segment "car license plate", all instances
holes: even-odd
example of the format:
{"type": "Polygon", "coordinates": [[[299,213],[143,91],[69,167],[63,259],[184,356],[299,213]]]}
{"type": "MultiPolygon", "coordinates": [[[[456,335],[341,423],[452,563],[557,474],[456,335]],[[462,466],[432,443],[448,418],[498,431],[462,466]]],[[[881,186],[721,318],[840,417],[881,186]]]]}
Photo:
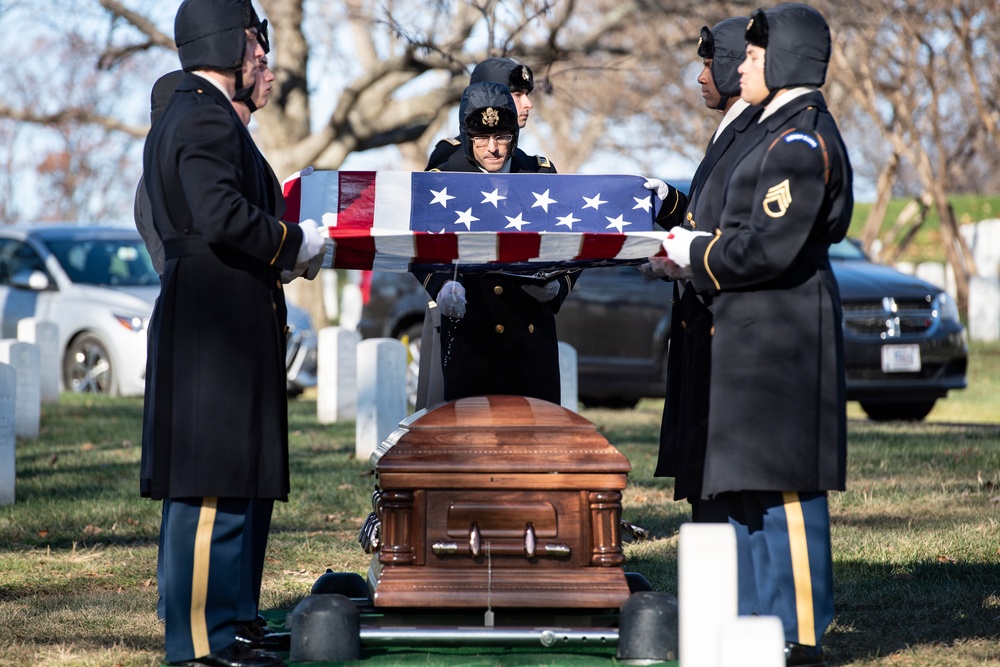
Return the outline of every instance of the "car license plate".
{"type": "Polygon", "coordinates": [[[921,365],[920,350],[918,345],[886,345],[881,347],[881,359],[882,371],[885,373],[918,372],[921,370],[921,365]]]}

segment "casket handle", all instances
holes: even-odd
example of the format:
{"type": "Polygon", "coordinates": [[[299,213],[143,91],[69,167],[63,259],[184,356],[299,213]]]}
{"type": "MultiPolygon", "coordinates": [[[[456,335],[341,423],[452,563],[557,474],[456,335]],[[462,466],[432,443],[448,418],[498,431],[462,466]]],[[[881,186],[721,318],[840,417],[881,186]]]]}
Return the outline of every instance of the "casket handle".
{"type": "Polygon", "coordinates": [[[477,522],[473,522],[470,527],[469,542],[470,552],[473,558],[475,558],[479,556],[481,552],[481,533],[477,522]]]}
{"type": "Polygon", "coordinates": [[[529,558],[535,557],[536,553],[537,542],[533,524],[529,522],[525,525],[524,544],[525,555],[529,558]]]}

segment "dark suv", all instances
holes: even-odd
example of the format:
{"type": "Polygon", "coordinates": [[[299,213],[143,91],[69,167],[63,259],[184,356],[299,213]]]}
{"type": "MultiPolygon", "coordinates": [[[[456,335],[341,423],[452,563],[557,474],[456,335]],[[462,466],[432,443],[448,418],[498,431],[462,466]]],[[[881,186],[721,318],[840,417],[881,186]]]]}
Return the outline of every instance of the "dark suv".
{"type": "MultiPolygon", "coordinates": [[[[871,419],[923,419],[949,390],[966,387],[967,337],[953,300],[942,289],[891,268],[871,263],[854,242],[844,241],[832,247],[830,253],[844,305],[844,333],[848,400],[858,400],[871,419]]],[[[669,334],[672,285],[666,281],[644,279],[634,266],[585,269],[557,316],[558,337],[578,351],[578,394],[583,405],[631,408],[643,397],[662,398],[665,386],[666,351],[669,334]]],[[[359,329],[363,337],[407,337],[414,360],[418,352],[426,294],[412,274],[374,273],[359,329]]]]}

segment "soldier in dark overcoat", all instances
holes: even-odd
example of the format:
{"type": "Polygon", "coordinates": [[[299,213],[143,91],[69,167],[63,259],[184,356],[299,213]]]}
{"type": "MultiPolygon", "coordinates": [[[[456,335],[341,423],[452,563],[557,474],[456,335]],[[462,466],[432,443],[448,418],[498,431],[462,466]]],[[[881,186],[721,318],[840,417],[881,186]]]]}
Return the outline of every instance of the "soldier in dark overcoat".
{"type": "Polygon", "coordinates": [[[714,295],[709,420],[702,498],[720,498],[737,533],[740,614],[775,615],[784,623],[787,665],[823,665],[821,638],[833,617],[832,565],[827,492],[845,488],[846,418],[840,297],[828,256],[829,245],[845,238],[853,207],[851,166],[838,129],[818,88],[824,83],[831,46],[830,31],[823,17],[813,8],[795,3],[753,12],[747,32],[747,58],[740,67],[742,98],[765,107],[748,137],[733,154],[718,228],[712,233],[677,228],[663,244],[667,254],[680,268],[689,268],[694,289],[714,295]]]}
{"type": "MultiPolygon", "coordinates": [[[[520,129],[525,127],[533,105],[530,97],[534,89],[533,73],[529,67],[510,57],[493,57],[478,63],[470,76],[469,85],[485,82],[501,83],[507,87],[514,101],[517,112],[517,122],[520,129]]],[[[461,153],[462,143],[460,135],[443,139],[436,144],[429,157],[426,170],[437,168],[456,153],[461,153]]]]}
{"type": "Polygon", "coordinates": [[[164,502],[162,533],[166,653],[168,663],[260,667],[282,663],[275,654],[252,649],[236,639],[236,627],[248,613],[256,578],[252,546],[269,523],[273,500],[286,500],[289,489],[285,364],[285,304],[279,276],[282,269],[294,270],[324,251],[315,223],[289,226],[279,220],[280,186],[232,106],[232,99],[250,82],[263,50],[257,39],[258,21],[249,0],[184,0],[175,17],[175,40],[184,74],[161,118],[152,127],[144,148],[144,178],[157,234],[163,242],[165,261],[157,313],[149,330],[157,353],[147,371],[146,401],[153,407],[144,414],[144,459],[141,494],[164,502]]]}
{"type": "MultiPolygon", "coordinates": [[[[565,274],[544,284],[502,273],[462,272],[456,274],[415,271],[431,298],[436,299],[444,286],[450,282],[449,291],[458,283],[464,288],[464,316],[450,317],[442,311],[439,343],[442,367],[444,400],[487,394],[509,394],[536,397],[558,404],[560,400],[560,378],[555,315],[576,281],[577,272],[565,274]]],[[[507,88],[502,83],[483,82],[466,87],[459,109],[462,150],[455,153],[435,170],[462,172],[483,172],[488,169],[474,156],[474,136],[511,137],[508,144],[496,147],[497,154],[505,148],[506,161],[490,170],[514,173],[555,173],[555,168],[546,157],[529,156],[517,148],[518,131],[517,108],[507,88]]]]}
{"type": "MultiPolygon", "coordinates": [[[[674,496],[676,500],[686,499],[691,503],[693,521],[715,520],[725,516],[711,511],[712,500],[700,498],[708,427],[709,391],[713,322],[710,293],[697,293],[685,278],[674,280],[673,304],[667,362],[667,382],[660,439],[660,451],[655,475],[675,477],[674,496]]],[[[725,19],[711,28],[702,27],[697,52],[705,65],[698,77],[706,105],[723,116],[694,175],[689,189],[687,210],[682,225],[689,229],[711,232],[718,228],[723,199],[722,194],[733,148],[746,136],[761,108],[741,100],[738,67],[744,60],[748,17],[725,19]]]]}

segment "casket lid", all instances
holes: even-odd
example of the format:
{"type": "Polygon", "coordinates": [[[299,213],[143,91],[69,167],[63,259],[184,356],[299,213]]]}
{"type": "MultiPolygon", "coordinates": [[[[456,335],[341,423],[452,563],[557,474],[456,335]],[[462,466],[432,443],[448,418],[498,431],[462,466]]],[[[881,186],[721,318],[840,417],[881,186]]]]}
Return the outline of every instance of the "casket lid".
{"type": "Polygon", "coordinates": [[[588,473],[627,473],[631,468],[627,458],[598,433],[594,424],[581,416],[558,405],[538,399],[518,396],[494,395],[459,399],[417,412],[401,422],[400,427],[389,436],[371,456],[370,462],[377,472],[425,472],[433,470],[461,473],[486,472],[588,473]]]}

